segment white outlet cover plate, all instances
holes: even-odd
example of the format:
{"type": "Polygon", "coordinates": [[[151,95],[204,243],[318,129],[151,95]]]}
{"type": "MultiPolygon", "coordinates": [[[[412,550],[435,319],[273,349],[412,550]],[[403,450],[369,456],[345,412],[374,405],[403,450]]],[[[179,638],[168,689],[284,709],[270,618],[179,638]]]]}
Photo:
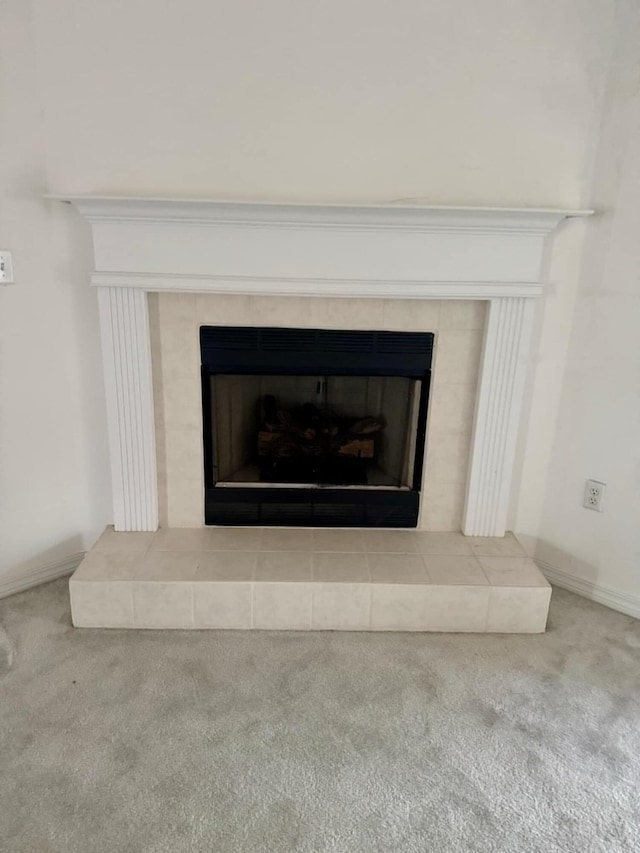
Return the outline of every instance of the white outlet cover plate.
{"type": "Polygon", "coordinates": [[[602,482],[594,480],[587,480],[586,482],[583,502],[583,506],[588,509],[601,512],[603,511],[603,505],[604,495],[606,488],[606,484],[602,482]]]}

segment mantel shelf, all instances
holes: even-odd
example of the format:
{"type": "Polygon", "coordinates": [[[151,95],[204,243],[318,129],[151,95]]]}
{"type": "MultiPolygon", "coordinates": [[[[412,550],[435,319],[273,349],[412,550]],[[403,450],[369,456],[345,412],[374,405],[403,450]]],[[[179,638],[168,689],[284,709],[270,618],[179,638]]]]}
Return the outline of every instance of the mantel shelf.
{"type": "Polygon", "coordinates": [[[570,210],[409,205],[349,205],[249,202],[86,196],[53,196],[74,206],[92,225],[95,259],[93,285],[137,288],[146,291],[174,291],[284,295],[486,299],[495,296],[538,296],[542,292],[541,271],[545,239],[564,219],[588,216],[590,211],[570,210]]]}
{"type": "Polygon", "coordinates": [[[591,216],[592,210],[541,208],[513,208],[433,205],[396,203],[386,204],[348,204],[246,201],[141,197],[50,195],[46,198],[73,204],[89,221],[118,220],[193,222],[258,225],[346,227],[419,228],[485,229],[499,231],[552,231],[562,219],[591,216]]]}

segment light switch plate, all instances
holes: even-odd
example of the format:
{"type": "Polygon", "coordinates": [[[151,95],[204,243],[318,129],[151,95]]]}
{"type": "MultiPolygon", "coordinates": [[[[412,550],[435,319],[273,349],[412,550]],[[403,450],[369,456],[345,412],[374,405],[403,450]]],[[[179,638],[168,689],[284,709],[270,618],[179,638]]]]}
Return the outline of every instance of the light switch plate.
{"type": "Polygon", "coordinates": [[[0,250],[0,284],[9,284],[14,283],[13,266],[11,253],[8,251],[0,250]]]}

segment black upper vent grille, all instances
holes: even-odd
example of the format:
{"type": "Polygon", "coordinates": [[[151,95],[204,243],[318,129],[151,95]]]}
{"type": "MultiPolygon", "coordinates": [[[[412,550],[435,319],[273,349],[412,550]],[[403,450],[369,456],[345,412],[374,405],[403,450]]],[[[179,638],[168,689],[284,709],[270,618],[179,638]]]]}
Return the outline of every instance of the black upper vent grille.
{"type": "Polygon", "coordinates": [[[201,327],[200,336],[202,363],[213,372],[226,373],[272,373],[300,374],[331,373],[361,375],[366,374],[424,376],[431,366],[434,335],[432,333],[290,329],[271,327],[201,327]]]}

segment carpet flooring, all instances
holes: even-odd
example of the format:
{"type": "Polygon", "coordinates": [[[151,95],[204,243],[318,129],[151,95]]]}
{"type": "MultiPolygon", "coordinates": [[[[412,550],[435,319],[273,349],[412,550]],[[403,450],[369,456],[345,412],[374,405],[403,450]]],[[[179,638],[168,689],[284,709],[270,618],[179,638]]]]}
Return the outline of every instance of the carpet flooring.
{"type": "Polygon", "coordinates": [[[640,622],[556,589],[547,634],[523,636],[73,630],[65,579],[0,601],[0,850],[4,853],[233,853],[489,853],[590,853],[640,850],[640,622]]]}

